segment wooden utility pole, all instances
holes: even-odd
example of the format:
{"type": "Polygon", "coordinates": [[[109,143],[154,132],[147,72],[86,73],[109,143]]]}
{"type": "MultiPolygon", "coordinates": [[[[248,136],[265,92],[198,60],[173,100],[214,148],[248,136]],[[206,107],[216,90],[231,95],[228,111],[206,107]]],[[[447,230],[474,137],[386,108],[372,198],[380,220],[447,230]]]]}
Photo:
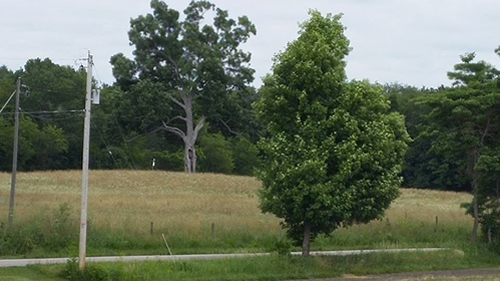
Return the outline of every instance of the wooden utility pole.
{"type": "Polygon", "coordinates": [[[19,105],[21,86],[21,77],[19,77],[17,81],[16,93],[15,110],[15,118],[14,135],[13,148],[14,146],[13,155],[12,167],[11,184],[10,197],[9,208],[9,212],[8,223],[9,229],[12,229],[14,217],[15,196],[15,192],[17,177],[17,165],[19,129],[19,105]]]}
{"type": "Polygon", "coordinates": [[[87,216],[88,194],[88,179],[89,157],[90,128],[91,109],[92,81],[92,64],[93,66],[92,56],[89,50],[88,55],[86,94],[84,128],[83,150],[82,173],[82,188],[81,211],[80,233],[79,250],[79,267],[82,272],[85,268],[86,247],[87,225],[87,216]]]}

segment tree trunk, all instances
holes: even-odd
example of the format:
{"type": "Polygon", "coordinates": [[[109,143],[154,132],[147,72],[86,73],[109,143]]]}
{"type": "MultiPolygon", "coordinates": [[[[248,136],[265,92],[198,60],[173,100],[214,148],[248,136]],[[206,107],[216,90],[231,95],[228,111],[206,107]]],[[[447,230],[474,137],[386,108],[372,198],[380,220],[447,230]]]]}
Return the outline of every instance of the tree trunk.
{"type": "Polygon", "coordinates": [[[188,97],[184,97],[183,100],[185,108],[184,108],[186,116],[185,115],[186,127],[186,137],[184,141],[185,145],[185,172],[190,173],[195,173],[194,164],[196,160],[196,152],[194,148],[194,144],[196,141],[196,139],[193,139],[194,133],[194,124],[192,106],[192,100],[188,97]]]}
{"type": "Polygon", "coordinates": [[[194,96],[184,93],[181,94],[182,102],[175,99],[171,97],[172,100],[178,105],[183,108],[185,113],[185,117],[178,116],[173,119],[181,119],[185,121],[186,126],[186,130],[185,132],[180,129],[176,127],[172,127],[164,123],[164,126],[166,130],[175,134],[179,136],[183,140],[185,148],[185,157],[184,155],[185,171],[187,173],[196,173],[196,162],[197,158],[195,146],[199,132],[203,128],[205,120],[204,117],[199,120],[197,125],[195,127],[192,105],[194,96]]]}
{"type": "Polygon", "coordinates": [[[311,224],[306,222],[304,225],[304,235],[302,247],[302,256],[304,257],[308,257],[310,254],[310,248],[311,230],[311,224]]]}
{"type": "Polygon", "coordinates": [[[497,174],[496,181],[496,210],[495,210],[498,214],[500,211],[500,176],[498,175],[497,174]]]}
{"type": "Polygon", "coordinates": [[[196,171],[196,151],[194,145],[195,144],[185,143],[185,172],[188,173],[195,173],[196,171]]]}
{"type": "Polygon", "coordinates": [[[474,222],[473,229],[471,237],[471,241],[474,245],[477,241],[479,224],[479,220],[478,199],[478,185],[476,177],[473,177],[472,185],[473,191],[473,210],[474,222]]]}

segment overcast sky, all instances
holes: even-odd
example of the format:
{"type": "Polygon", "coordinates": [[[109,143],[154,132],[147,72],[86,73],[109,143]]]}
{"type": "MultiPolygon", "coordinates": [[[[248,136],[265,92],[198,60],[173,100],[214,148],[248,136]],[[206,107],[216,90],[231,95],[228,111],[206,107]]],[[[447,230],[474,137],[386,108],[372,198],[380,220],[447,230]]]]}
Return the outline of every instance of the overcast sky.
{"type": "MultiPolygon", "coordinates": [[[[500,1],[496,0],[297,0],[258,0],[248,1],[226,0],[212,0],[217,6],[228,11],[232,18],[246,14],[257,27],[257,33],[243,48],[253,53],[251,66],[256,69],[256,86],[261,85],[261,77],[270,71],[273,55],[297,37],[298,23],[307,19],[309,8],[317,9],[324,13],[344,13],[343,23],[347,28],[346,33],[351,42],[353,50],[347,59],[347,74],[350,79],[367,79],[378,83],[397,82],[418,86],[436,87],[442,84],[449,85],[446,74],[465,52],[476,52],[478,58],[500,67],[500,59],[492,52],[500,43],[498,32],[500,25],[500,1]]],[[[0,64],[14,70],[22,67],[29,58],[48,57],[58,64],[76,66],[83,63],[77,59],[84,58],[88,48],[92,52],[99,80],[109,84],[114,82],[109,59],[113,54],[121,52],[132,58],[132,52],[127,35],[130,19],[151,12],[148,0],[94,0],[80,1],[58,0],[18,0],[14,1],[0,0],[1,5],[0,14],[0,64]]],[[[190,0],[166,0],[167,5],[182,11],[190,0]]]]}

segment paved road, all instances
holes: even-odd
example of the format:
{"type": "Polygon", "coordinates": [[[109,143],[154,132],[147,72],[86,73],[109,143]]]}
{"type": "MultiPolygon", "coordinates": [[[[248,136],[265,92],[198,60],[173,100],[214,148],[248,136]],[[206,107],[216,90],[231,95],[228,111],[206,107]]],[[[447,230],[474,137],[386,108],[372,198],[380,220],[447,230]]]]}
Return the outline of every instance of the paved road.
{"type": "Polygon", "coordinates": [[[357,276],[347,276],[338,278],[316,279],[310,279],[306,281],[351,281],[356,280],[361,281],[370,280],[411,280],[415,279],[419,280],[424,279],[447,278],[473,278],[496,277],[500,277],[500,268],[491,268],[487,269],[475,269],[455,270],[435,271],[419,272],[405,273],[389,274],[379,275],[357,276]]]}
{"type": "MultiPolygon", "coordinates": [[[[97,257],[87,257],[86,262],[124,262],[147,261],[162,261],[185,260],[208,260],[219,259],[240,258],[264,256],[271,255],[268,253],[248,253],[243,254],[208,254],[186,255],[176,255],[166,256],[162,255],[144,256],[119,256],[97,257]]],[[[345,256],[350,255],[354,255],[385,252],[387,253],[404,252],[429,252],[433,251],[450,250],[446,248],[409,248],[407,249],[387,249],[365,250],[332,251],[325,251],[311,252],[311,255],[345,256]]],[[[46,258],[42,259],[0,259],[0,267],[15,267],[40,264],[58,264],[65,263],[71,258],[46,258]]],[[[292,255],[300,255],[300,252],[292,252],[292,255]]]]}

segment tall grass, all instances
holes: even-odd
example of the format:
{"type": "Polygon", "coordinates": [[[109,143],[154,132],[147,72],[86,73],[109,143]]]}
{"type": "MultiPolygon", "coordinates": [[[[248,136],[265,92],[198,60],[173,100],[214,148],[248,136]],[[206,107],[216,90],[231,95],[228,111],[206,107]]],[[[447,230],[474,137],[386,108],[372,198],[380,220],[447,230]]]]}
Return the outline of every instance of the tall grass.
{"type": "MultiPolygon", "coordinates": [[[[188,175],[183,173],[169,173],[157,171],[90,171],[89,210],[90,227],[89,232],[89,255],[121,254],[166,254],[161,235],[165,233],[174,254],[191,253],[244,252],[261,251],[271,248],[274,242],[284,235],[277,218],[259,211],[257,192],[261,185],[255,178],[207,174],[188,175]],[[153,234],[151,235],[151,223],[153,223],[153,234]]],[[[422,190],[404,189],[400,198],[391,206],[383,220],[336,231],[332,237],[321,237],[313,245],[314,249],[371,248],[426,246],[456,246],[466,242],[471,226],[471,220],[459,207],[461,203],[470,201],[469,194],[422,190]]],[[[22,250],[12,251],[12,245],[4,244],[4,249],[0,244],[0,255],[10,255],[47,256],[76,254],[80,203],[81,175],[79,171],[56,171],[48,172],[19,173],[15,213],[15,223],[19,236],[35,236],[32,247],[26,247],[22,250]],[[57,237],[54,233],[64,233],[67,243],[61,248],[50,246],[57,237]],[[61,205],[65,211],[61,214],[61,205]],[[63,228],[61,221],[65,219],[63,228]],[[64,230],[56,229],[56,225],[64,230]]],[[[7,222],[10,174],[0,172],[0,221],[7,222]]]]}
{"type": "MultiPolygon", "coordinates": [[[[283,280],[336,277],[346,275],[364,276],[375,274],[387,274],[401,272],[423,271],[485,267],[491,267],[497,265],[500,260],[498,256],[494,256],[478,248],[478,253],[460,253],[452,250],[436,252],[397,253],[393,254],[383,253],[353,256],[337,257],[315,257],[307,258],[292,256],[282,256],[274,255],[265,257],[204,261],[151,262],[90,264],[82,275],[75,261],[68,264],[49,267],[35,267],[40,271],[48,275],[65,277],[71,280],[139,280],[143,281],[154,280],[283,280]]],[[[412,278],[399,277],[390,280],[407,280],[412,278]]],[[[376,280],[384,280],[383,277],[376,280]]]]}

